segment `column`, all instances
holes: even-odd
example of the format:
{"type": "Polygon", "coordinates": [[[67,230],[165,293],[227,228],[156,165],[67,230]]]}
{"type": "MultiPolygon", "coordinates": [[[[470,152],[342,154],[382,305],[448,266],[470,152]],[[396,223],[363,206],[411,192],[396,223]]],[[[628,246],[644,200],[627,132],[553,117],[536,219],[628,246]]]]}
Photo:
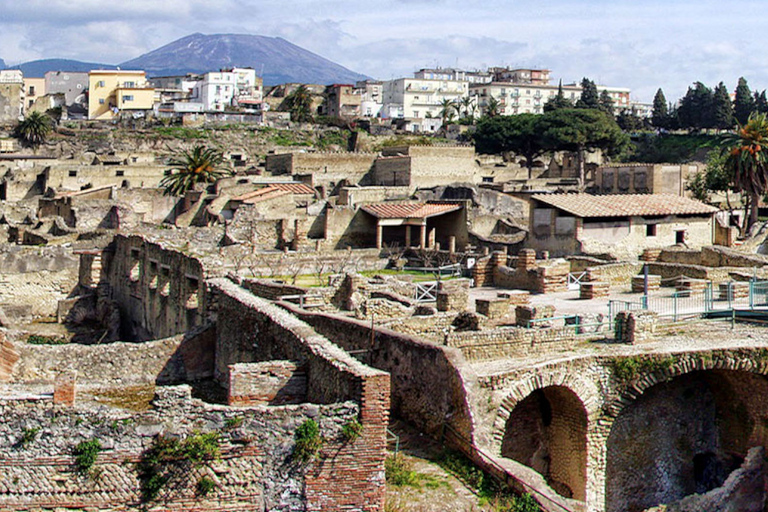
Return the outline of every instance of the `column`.
{"type": "Polygon", "coordinates": [[[383,229],[381,225],[377,222],[376,231],[376,247],[377,249],[381,249],[383,245],[383,229]]]}
{"type": "Polygon", "coordinates": [[[422,249],[426,249],[426,224],[422,224],[420,227],[420,243],[419,247],[422,249]]]}
{"type": "Polygon", "coordinates": [[[406,225],[405,228],[405,247],[407,248],[411,246],[411,225],[406,225]]]}

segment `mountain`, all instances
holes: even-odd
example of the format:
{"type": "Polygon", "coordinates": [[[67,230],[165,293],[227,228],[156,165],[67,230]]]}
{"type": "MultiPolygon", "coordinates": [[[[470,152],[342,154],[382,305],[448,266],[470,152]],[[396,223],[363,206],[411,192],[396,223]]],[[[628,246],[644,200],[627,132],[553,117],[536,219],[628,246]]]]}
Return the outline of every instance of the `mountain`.
{"type": "Polygon", "coordinates": [[[27,62],[14,66],[7,67],[10,69],[20,69],[25,77],[44,77],[45,73],[50,71],[88,72],[92,70],[103,69],[115,69],[117,66],[97,63],[84,62],[66,59],[44,59],[27,62]]]}
{"type": "Polygon", "coordinates": [[[182,75],[188,73],[202,73],[228,67],[252,67],[263,77],[265,85],[274,85],[287,82],[294,82],[328,84],[335,83],[351,83],[368,78],[364,76],[280,38],[240,34],[219,34],[207,35],[196,33],[175,41],[136,58],[120,64],[121,69],[143,69],[151,76],[182,75]]]}
{"type": "Polygon", "coordinates": [[[0,70],[5,69],[6,69],[6,64],[4,60],[0,58],[0,70]]]}

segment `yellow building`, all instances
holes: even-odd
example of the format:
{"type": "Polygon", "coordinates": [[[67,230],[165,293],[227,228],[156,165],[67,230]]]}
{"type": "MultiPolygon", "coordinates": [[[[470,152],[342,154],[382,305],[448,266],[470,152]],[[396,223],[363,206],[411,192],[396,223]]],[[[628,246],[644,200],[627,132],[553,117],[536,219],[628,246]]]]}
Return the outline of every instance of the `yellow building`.
{"type": "Polygon", "coordinates": [[[121,112],[128,111],[144,111],[153,109],[154,99],[154,89],[149,85],[144,71],[114,70],[96,70],[89,73],[89,85],[88,118],[93,119],[109,120],[118,118],[121,112]]]}
{"type": "Polygon", "coordinates": [[[37,99],[46,95],[46,87],[44,78],[34,78],[24,77],[23,79],[25,94],[26,105],[25,106],[25,112],[32,107],[37,99]]]}

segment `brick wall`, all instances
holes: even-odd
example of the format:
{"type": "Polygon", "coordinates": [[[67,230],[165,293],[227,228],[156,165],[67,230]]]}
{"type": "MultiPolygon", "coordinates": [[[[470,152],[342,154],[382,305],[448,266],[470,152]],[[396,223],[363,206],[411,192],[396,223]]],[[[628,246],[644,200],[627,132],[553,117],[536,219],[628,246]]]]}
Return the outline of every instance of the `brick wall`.
{"type": "Polygon", "coordinates": [[[6,382],[10,380],[14,369],[19,359],[19,355],[14,346],[10,341],[6,339],[4,332],[0,330],[0,382],[6,382]]]}

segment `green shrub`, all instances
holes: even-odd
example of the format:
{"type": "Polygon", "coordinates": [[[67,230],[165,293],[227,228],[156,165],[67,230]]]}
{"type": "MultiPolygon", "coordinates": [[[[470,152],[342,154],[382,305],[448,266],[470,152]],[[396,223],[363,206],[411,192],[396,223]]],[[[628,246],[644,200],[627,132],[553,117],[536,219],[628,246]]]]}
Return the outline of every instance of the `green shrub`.
{"type": "Polygon", "coordinates": [[[399,487],[405,486],[420,487],[420,483],[419,474],[415,471],[411,469],[411,464],[401,454],[390,456],[385,460],[385,476],[387,483],[399,487]]]}
{"type": "Polygon", "coordinates": [[[352,419],[343,426],[342,431],[342,435],[347,442],[353,442],[359,438],[362,434],[363,428],[362,424],[356,419],[352,419]]]}
{"type": "Polygon", "coordinates": [[[183,440],[173,439],[160,436],[156,437],[151,447],[143,453],[137,467],[141,491],[142,501],[147,502],[155,500],[163,488],[176,473],[187,473],[193,467],[200,467],[209,461],[220,459],[220,442],[218,433],[203,433],[195,432],[183,440]]]}
{"type": "Polygon", "coordinates": [[[196,488],[196,492],[198,496],[206,496],[218,487],[217,483],[211,478],[207,476],[203,476],[197,481],[196,488]]]}
{"type": "Polygon", "coordinates": [[[30,428],[22,428],[22,434],[18,442],[18,446],[23,449],[28,448],[36,439],[38,434],[41,429],[38,427],[34,427],[30,428]]]}
{"type": "Polygon", "coordinates": [[[37,345],[56,345],[67,344],[69,341],[63,338],[51,336],[33,335],[29,335],[27,339],[27,343],[37,345]]]}
{"type": "Polygon", "coordinates": [[[640,375],[646,373],[652,373],[663,370],[668,370],[675,366],[677,359],[673,356],[649,357],[632,356],[614,360],[612,363],[613,370],[615,375],[619,380],[628,382],[633,380],[640,375]]]}
{"type": "Polygon", "coordinates": [[[82,442],[77,445],[74,450],[75,460],[75,465],[78,471],[83,474],[87,474],[91,469],[95,463],[98,455],[102,448],[101,444],[96,438],[91,440],[82,442]]]}
{"type": "Polygon", "coordinates": [[[242,425],[244,421],[243,417],[238,416],[238,417],[227,418],[224,423],[224,427],[227,429],[234,429],[238,428],[242,425]]]}
{"type": "Polygon", "coordinates": [[[308,419],[298,427],[295,435],[296,441],[295,449],[293,453],[295,458],[300,461],[305,463],[316,457],[323,443],[323,439],[320,435],[319,426],[314,420],[308,419]]]}

